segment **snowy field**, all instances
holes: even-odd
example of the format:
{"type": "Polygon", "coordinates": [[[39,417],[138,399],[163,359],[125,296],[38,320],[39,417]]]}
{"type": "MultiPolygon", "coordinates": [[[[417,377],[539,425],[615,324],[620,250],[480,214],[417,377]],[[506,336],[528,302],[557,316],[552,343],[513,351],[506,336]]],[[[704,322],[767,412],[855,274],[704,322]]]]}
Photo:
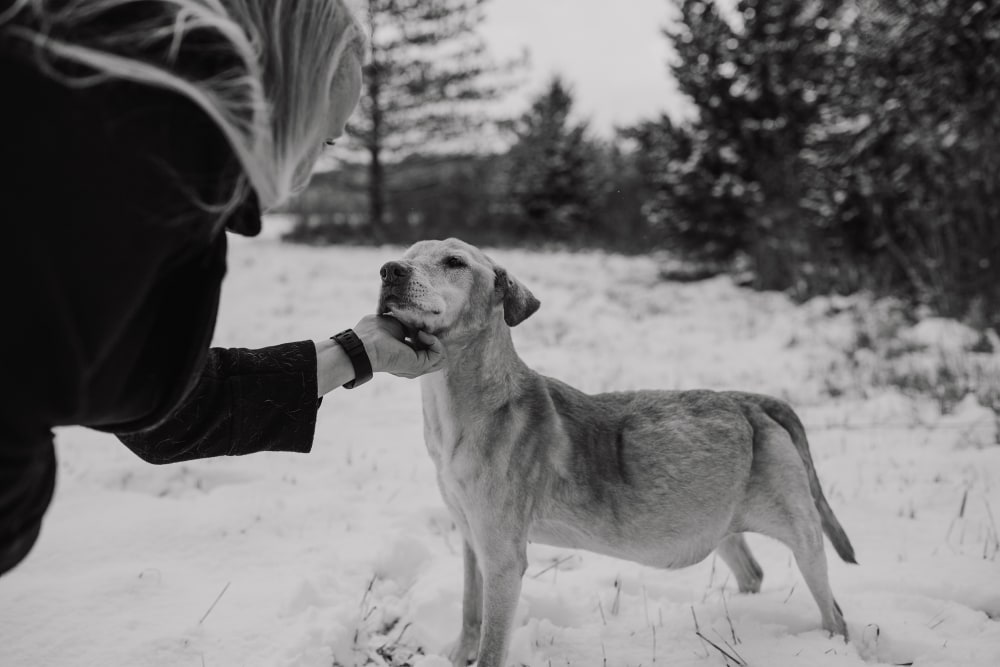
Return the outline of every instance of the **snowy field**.
{"type": "MultiPolygon", "coordinates": [[[[509,662],[534,666],[850,666],[862,664],[1000,666],[1000,458],[995,417],[970,398],[945,415],[934,401],[909,398],[893,390],[852,387],[842,360],[855,335],[842,300],[819,299],[797,307],[782,295],[747,291],[722,278],[689,284],[662,282],[655,260],[603,254],[492,252],[542,300],[542,310],[514,331],[521,355],[535,368],[591,392],[636,388],[736,388],[774,394],[792,402],[809,428],[813,457],[831,504],[853,542],[861,565],[846,565],[828,548],[832,585],[852,634],[849,645],[820,631],[818,611],[785,547],[758,535],[748,540],[765,572],[761,594],[741,596],[725,565],[713,557],[682,571],[662,571],[588,553],[531,546],[509,662]]],[[[0,664],[4,667],[325,667],[373,664],[444,666],[438,654],[458,633],[461,599],[461,541],[438,495],[432,464],[423,447],[418,382],[383,376],[354,392],[336,390],[323,404],[312,454],[267,454],[158,467],[141,462],[111,437],[76,428],[58,432],[59,484],[39,542],[29,559],[0,581],[0,664]]],[[[402,249],[290,247],[271,240],[234,239],[216,345],[252,347],[325,336],[352,325],[376,304],[379,267],[402,249]]],[[[910,333],[926,339],[949,328],[939,321],[910,333]]]]}

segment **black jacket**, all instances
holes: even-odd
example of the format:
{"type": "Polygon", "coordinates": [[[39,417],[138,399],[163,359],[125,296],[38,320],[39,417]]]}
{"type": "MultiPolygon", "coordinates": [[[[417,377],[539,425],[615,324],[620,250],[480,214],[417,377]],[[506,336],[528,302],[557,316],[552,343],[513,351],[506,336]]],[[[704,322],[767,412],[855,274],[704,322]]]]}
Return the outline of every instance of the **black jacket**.
{"type": "MultiPolygon", "coordinates": [[[[0,401],[0,574],[17,563],[31,548],[53,491],[55,468],[51,428],[76,423],[113,432],[140,457],[155,463],[273,450],[307,452],[311,446],[318,405],[314,346],[308,341],[255,350],[209,349],[226,263],[226,235],[210,205],[226,202],[242,172],[222,133],[199,107],[179,95],[131,83],[107,82],[80,88],[67,86],[40,72],[33,58],[13,48],[0,33],[0,74],[5,100],[0,106],[0,401]]],[[[223,223],[231,230],[252,236],[261,229],[257,200],[250,194],[223,223]]]]}

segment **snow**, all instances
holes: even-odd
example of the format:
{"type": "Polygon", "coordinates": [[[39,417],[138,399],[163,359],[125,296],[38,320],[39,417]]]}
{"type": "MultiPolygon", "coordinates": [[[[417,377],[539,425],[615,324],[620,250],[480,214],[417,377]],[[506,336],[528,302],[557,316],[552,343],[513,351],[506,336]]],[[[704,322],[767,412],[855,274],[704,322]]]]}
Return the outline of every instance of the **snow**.
{"type": "Polygon", "coordinates": [[[950,351],[963,351],[974,347],[980,338],[979,333],[967,326],[950,319],[934,317],[928,317],[919,322],[907,332],[906,339],[922,346],[929,347],[944,347],[950,351]]]}
{"type": "MultiPolygon", "coordinates": [[[[774,394],[792,401],[809,429],[813,456],[831,504],[855,545],[860,565],[846,565],[829,549],[831,583],[849,625],[851,642],[825,636],[817,611],[785,546],[756,535],[748,540],[765,572],[761,594],[740,595],[725,565],[713,558],[681,571],[661,571],[593,554],[532,545],[511,641],[510,665],[726,665],[724,655],[695,636],[695,617],[702,635],[746,663],[768,667],[882,664],[993,666],[1000,664],[1000,459],[996,415],[969,396],[944,415],[938,402],[875,386],[830,395],[831,377],[854,336],[851,319],[837,314],[852,300],[815,300],[798,307],[780,294],[750,292],[721,277],[688,285],[661,282],[656,257],[630,258],[596,252],[579,254],[496,251],[491,254],[541,298],[542,309],[514,331],[520,353],[534,368],[590,391],[637,388],[737,388],[774,394]]],[[[462,590],[461,541],[438,494],[432,465],[423,447],[418,383],[385,376],[353,392],[339,390],[325,398],[312,454],[271,453],[158,467],[145,464],[109,436],[76,428],[58,431],[59,483],[40,541],[27,561],[0,580],[0,664],[6,666],[323,667],[375,664],[447,665],[440,655],[458,632],[462,590]]],[[[252,347],[330,335],[353,324],[376,305],[379,265],[400,255],[402,248],[308,248],[283,245],[273,238],[234,241],[215,343],[252,347]]],[[[914,333],[930,356],[958,325],[934,320],[914,333]]]]}

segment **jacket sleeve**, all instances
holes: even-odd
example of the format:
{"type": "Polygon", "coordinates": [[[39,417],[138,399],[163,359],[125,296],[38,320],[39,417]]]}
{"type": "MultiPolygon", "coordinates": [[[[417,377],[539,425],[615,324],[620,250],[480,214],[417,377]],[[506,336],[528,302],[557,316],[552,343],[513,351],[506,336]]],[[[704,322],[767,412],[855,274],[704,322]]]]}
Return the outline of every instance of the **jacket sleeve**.
{"type": "Polygon", "coordinates": [[[137,455],[150,463],[163,464],[210,457],[240,455],[263,451],[309,452],[312,445],[318,408],[315,346],[310,340],[253,350],[212,348],[195,386],[167,418],[152,428],[134,432],[115,432],[116,436],[137,455]]]}
{"type": "Polygon", "coordinates": [[[41,528],[42,518],[53,496],[57,468],[51,433],[46,429],[40,429],[31,435],[25,434],[14,434],[5,428],[0,428],[0,575],[11,569],[25,557],[35,543],[41,528]]]}

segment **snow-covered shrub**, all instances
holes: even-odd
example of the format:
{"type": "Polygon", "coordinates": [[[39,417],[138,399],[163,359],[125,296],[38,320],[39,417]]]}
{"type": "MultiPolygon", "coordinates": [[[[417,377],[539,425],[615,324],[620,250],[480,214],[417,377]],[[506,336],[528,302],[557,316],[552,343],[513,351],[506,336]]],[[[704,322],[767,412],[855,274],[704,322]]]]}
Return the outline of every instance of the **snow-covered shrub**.
{"type": "Polygon", "coordinates": [[[982,406],[992,409],[1000,420],[1000,338],[991,330],[980,332],[954,320],[937,317],[915,318],[901,302],[890,299],[861,298],[850,302],[843,313],[853,324],[853,339],[845,346],[843,363],[831,369],[826,389],[833,395],[848,394],[866,395],[872,389],[894,387],[909,395],[933,397],[943,414],[949,413],[968,396],[973,396],[982,406]]]}

